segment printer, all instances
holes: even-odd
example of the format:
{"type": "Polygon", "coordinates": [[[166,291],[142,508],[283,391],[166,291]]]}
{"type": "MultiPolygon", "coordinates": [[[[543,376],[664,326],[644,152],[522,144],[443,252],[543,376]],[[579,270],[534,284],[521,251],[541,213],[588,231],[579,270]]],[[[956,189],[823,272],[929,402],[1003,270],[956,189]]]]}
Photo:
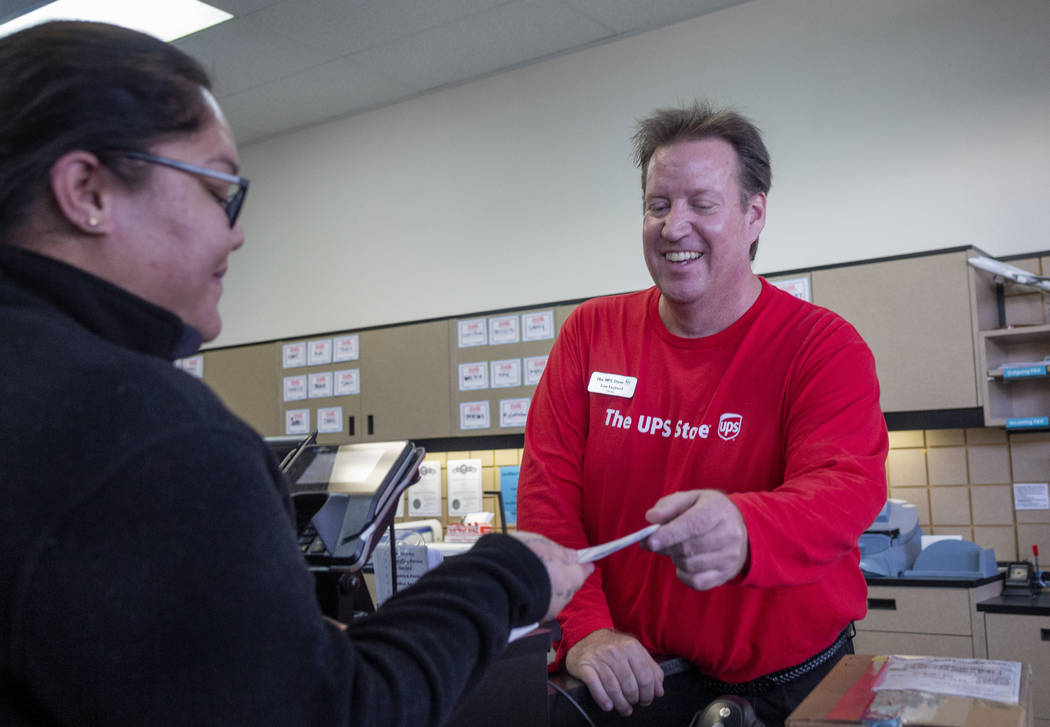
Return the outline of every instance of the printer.
{"type": "Polygon", "coordinates": [[[874,521],[860,537],[859,544],[861,553],[860,568],[867,575],[890,577],[898,577],[905,571],[911,569],[921,549],[921,529],[918,522],[919,516],[917,507],[903,500],[890,498],[874,521]]]}

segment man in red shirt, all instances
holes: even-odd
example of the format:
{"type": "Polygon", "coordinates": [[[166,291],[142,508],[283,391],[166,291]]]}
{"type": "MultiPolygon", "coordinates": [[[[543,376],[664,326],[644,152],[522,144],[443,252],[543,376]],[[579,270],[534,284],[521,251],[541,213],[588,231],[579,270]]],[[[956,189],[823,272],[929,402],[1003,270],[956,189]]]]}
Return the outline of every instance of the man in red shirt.
{"type": "Polygon", "coordinates": [[[841,656],[851,650],[850,623],[866,614],[866,585],[859,568],[858,538],[884,503],[887,439],[872,354],[855,330],[834,313],[794,298],[755,275],[750,268],[765,220],[771,176],[768,153],[755,126],[737,114],[698,104],[690,108],[660,110],[640,123],[635,139],[644,198],[643,251],[655,287],[636,293],[587,301],[574,312],[559,335],[530,408],[519,488],[519,524],[569,547],[586,547],[636,530],[648,522],[662,525],[640,548],[628,548],[605,558],[562,615],[558,661],[585,683],[599,708],[631,716],[634,705],[652,706],[638,714],[649,724],[658,716],[685,725],[690,715],[720,693],[744,694],[768,726],[779,724],[841,656]],[[680,656],[697,667],[675,681],[673,697],[666,692],[659,656],[680,656]]]}

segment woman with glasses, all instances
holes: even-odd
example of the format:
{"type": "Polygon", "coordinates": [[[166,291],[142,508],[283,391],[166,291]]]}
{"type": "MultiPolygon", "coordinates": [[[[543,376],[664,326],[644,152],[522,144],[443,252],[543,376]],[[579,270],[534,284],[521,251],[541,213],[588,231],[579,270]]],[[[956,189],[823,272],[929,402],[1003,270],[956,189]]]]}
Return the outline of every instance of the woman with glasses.
{"type": "Polygon", "coordinates": [[[378,613],[342,629],[322,617],[297,543],[286,485],[262,440],[229,412],[203,385],[171,364],[220,332],[219,301],[230,255],[245,242],[237,219],[250,183],[239,175],[237,146],[199,64],[174,47],[133,31],[100,24],[64,22],[36,26],[0,40],[0,584],[0,725],[320,725],[439,724],[505,645],[511,627],[554,616],[591,571],[574,554],[538,536],[491,536],[386,603],[378,613]]]}

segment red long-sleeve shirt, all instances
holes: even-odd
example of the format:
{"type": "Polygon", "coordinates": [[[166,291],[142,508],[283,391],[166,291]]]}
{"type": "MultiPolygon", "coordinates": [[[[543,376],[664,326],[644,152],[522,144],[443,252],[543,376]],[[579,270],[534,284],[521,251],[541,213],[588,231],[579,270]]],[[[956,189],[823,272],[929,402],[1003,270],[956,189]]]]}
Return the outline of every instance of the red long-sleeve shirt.
{"type": "Polygon", "coordinates": [[[538,531],[567,546],[577,548],[610,540],[645,526],[644,512],[664,494],[682,490],[714,489],[726,492],[743,514],[751,553],[746,573],[726,585],[701,593],[681,584],[670,559],[632,546],[605,559],[560,618],[563,632],[559,661],[574,643],[598,628],[616,628],[636,636],[652,654],[682,656],[716,679],[739,683],[801,662],[828,645],[849,622],[866,615],[866,583],[859,569],[858,538],[885,502],[887,439],[872,354],[853,327],[830,311],[795,299],[764,281],[760,297],[740,319],[720,333],[695,340],[668,333],[657,312],[658,289],[584,302],[569,318],[553,348],[529,412],[518,495],[519,528],[538,531]],[[626,376],[638,379],[632,396],[617,396],[590,382],[593,372],[612,375],[613,388],[626,376]]]}

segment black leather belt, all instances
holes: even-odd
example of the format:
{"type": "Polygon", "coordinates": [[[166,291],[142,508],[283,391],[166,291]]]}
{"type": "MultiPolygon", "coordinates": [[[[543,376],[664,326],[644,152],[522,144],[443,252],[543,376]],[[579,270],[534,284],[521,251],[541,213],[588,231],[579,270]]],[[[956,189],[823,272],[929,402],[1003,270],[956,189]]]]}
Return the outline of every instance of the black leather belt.
{"type": "Polygon", "coordinates": [[[707,689],[725,694],[738,695],[755,695],[764,694],[775,687],[785,685],[811,672],[826,663],[839,652],[856,633],[855,626],[851,622],[838,636],[832,644],[803,662],[742,683],[728,683],[700,674],[700,679],[707,689]]]}

